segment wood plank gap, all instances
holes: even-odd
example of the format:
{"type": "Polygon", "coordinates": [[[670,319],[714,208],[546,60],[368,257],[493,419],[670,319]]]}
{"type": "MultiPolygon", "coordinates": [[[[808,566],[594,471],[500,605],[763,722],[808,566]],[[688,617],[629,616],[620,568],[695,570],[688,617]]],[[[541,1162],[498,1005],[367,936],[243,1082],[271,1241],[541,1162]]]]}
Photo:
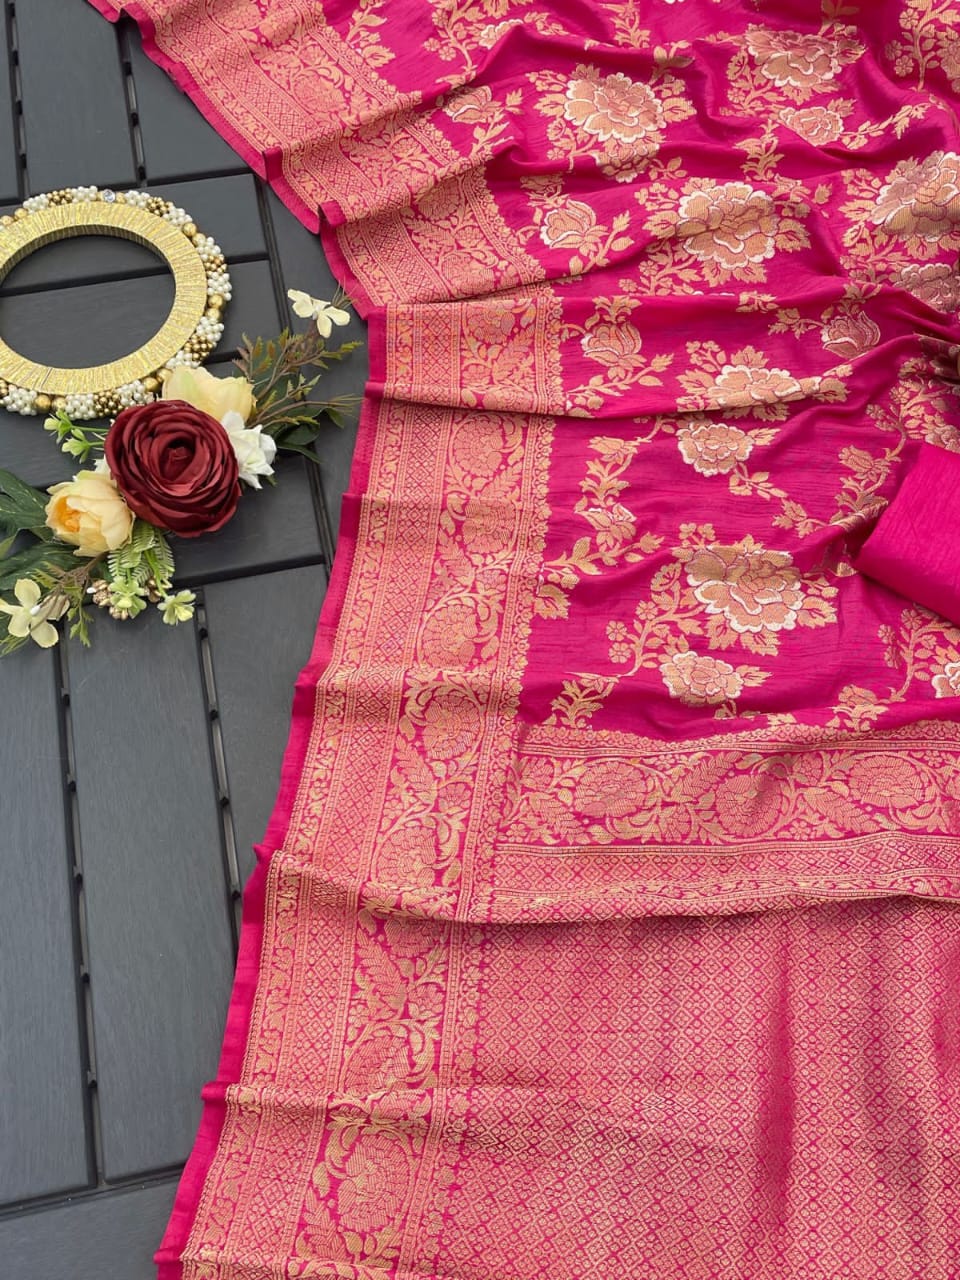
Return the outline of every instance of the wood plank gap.
{"type": "Polygon", "coordinates": [[[178,1164],[161,1167],[143,1174],[116,1179],[107,1184],[64,1194],[58,1193],[9,1203],[0,1207],[0,1222],[11,1218],[24,1217],[50,1209],[95,1200],[107,1194],[178,1183],[183,1171],[183,1166],[178,1164]]]}
{"type": "Polygon", "coordinates": [[[328,567],[328,562],[322,552],[301,556],[294,556],[280,563],[267,564],[259,563],[249,565],[233,566],[223,572],[212,570],[184,576],[184,582],[193,590],[207,585],[285,571],[292,569],[314,566],[328,567]]]}
{"type": "Polygon", "coordinates": [[[130,30],[126,22],[122,22],[117,29],[118,44],[120,52],[131,137],[138,183],[141,188],[145,186],[147,179],[144,148],[137,103],[137,96],[130,53],[130,30]]]}
{"type": "Polygon", "coordinates": [[[202,590],[198,595],[195,620],[201,675],[207,715],[207,729],[220,813],[223,867],[231,929],[234,961],[238,952],[242,907],[242,887],[237,854],[236,838],[231,805],[212,654],[202,590]]]}
{"type": "Polygon", "coordinates": [[[10,61],[11,103],[17,144],[18,194],[22,201],[27,191],[27,165],[25,127],[23,115],[20,66],[19,61],[15,4],[12,0],[7,1],[4,12],[8,53],[10,61]]]}
{"type": "MultiPolygon", "coordinates": [[[[255,181],[258,206],[263,227],[273,288],[279,316],[289,316],[289,308],[276,234],[265,185],[258,177],[255,181]]],[[[325,563],[332,566],[336,547],[328,512],[323,496],[319,468],[312,465],[308,467],[308,480],[319,539],[323,550],[325,563]]]]}
{"type": "Polygon", "coordinates": [[[131,74],[129,51],[124,33],[119,24],[113,27],[116,53],[122,80],[127,111],[127,122],[130,145],[134,169],[138,179],[138,185],[142,186],[145,178],[145,169],[143,163],[142,141],[136,116],[136,97],[131,74]]]}
{"type": "Polygon", "coordinates": [[[84,1122],[87,1150],[88,1175],[92,1184],[104,1186],[102,1129],[97,1088],[96,1051],[83,875],[82,843],[76,792],[76,761],[70,701],[70,679],[67,646],[62,640],[56,649],[58,690],[58,715],[65,813],[66,852],[71,886],[71,916],[74,945],[77,1009],[84,1105],[84,1122]]]}

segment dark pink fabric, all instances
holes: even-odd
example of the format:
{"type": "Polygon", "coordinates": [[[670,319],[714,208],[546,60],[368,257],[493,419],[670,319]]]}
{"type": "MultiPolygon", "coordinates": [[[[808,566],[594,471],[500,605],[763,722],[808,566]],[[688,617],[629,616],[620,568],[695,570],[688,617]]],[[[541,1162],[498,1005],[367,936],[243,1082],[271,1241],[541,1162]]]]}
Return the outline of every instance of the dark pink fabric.
{"type": "Polygon", "coordinates": [[[924,443],[891,501],[853,563],[859,572],[897,593],[960,625],[960,455],[924,443]]]}

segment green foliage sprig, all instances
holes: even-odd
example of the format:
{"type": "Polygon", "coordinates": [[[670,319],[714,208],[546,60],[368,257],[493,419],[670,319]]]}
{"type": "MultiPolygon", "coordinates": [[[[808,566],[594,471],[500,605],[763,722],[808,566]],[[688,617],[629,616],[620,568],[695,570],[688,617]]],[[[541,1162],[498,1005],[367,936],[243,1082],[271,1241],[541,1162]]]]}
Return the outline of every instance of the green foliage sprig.
{"type": "MultiPolygon", "coordinates": [[[[359,341],[349,341],[332,350],[316,327],[312,326],[302,333],[295,333],[285,327],[276,338],[251,340],[244,335],[235,365],[252,384],[256,403],[256,423],[275,440],[279,450],[298,453],[316,462],[318,458],[310,447],[322,431],[321,419],[326,416],[337,426],[343,426],[345,413],[357,404],[357,396],[348,396],[324,399],[314,395],[323,373],[334,363],[341,361],[362,345],[359,341]]],[[[330,306],[341,307],[346,296],[339,292],[330,306]]]]}

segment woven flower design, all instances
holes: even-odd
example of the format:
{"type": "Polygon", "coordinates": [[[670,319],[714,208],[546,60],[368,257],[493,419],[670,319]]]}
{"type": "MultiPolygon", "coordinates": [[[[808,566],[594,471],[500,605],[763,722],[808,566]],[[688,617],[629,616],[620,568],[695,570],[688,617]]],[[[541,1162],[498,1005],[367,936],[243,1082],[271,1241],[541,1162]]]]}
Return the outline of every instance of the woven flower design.
{"type": "Polygon", "coordinates": [[[865,48],[856,38],[856,29],[852,27],[837,27],[832,35],[808,33],[753,26],[745,34],[745,43],[761,74],[779,87],[791,87],[802,92],[803,96],[829,86],[843,68],[861,56],[865,48]]]}
{"type": "Polygon", "coordinates": [[[748,536],[733,545],[712,544],[695,552],[686,565],[686,576],[696,598],[710,614],[721,614],[736,632],[782,631],[795,628],[804,600],[800,574],[789,553],[766,548],[748,536]]]}
{"type": "Polygon", "coordinates": [[[735,426],[721,422],[687,423],[679,429],[677,434],[678,446],[682,457],[701,475],[711,476],[730,473],[739,462],[746,461],[752,451],[753,443],[749,434],[735,426]]]}
{"type": "Polygon", "coordinates": [[[701,655],[689,650],[671,655],[660,664],[660,674],[671,695],[688,705],[716,705],[735,698],[743,691],[743,678],[729,662],[706,655],[701,655]]]}
{"type": "Polygon", "coordinates": [[[604,76],[594,67],[580,68],[581,74],[568,83],[564,108],[565,118],[602,142],[613,140],[630,145],[632,150],[654,152],[661,143],[664,120],[662,107],[648,85],[630,80],[623,72],[604,76]]]}
{"type": "Polygon", "coordinates": [[[921,160],[910,158],[897,164],[879,193],[872,220],[892,235],[934,242],[960,225],[960,155],[954,152],[937,151],[921,160]]]}

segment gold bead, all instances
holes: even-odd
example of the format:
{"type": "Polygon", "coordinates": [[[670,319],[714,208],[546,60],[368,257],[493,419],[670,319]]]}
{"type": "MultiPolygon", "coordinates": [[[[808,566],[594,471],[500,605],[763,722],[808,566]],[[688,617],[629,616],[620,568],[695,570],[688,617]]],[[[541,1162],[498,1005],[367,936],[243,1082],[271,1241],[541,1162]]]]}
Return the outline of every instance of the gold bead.
{"type": "Polygon", "coordinates": [[[45,413],[49,412],[52,406],[52,401],[50,397],[42,392],[36,396],[35,405],[38,412],[45,413]]]}
{"type": "Polygon", "coordinates": [[[0,224],[7,226],[12,225],[15,220],[11,215],[3,215],[0,219],[0,224]]]}
{"type": "Polygon", "coordinates": [[[22,220],[28,217],[29,215],[28,211],[21,207],[15,210],[13,215],[16,220],[22,220]]]}
{"type": "Polygon", "coordinates": [[[151,394],[156,394],[159,390],[161,385],[160,380],[155,376],[149,375],[143,378],[143,384],[145,391],[151,394]]]}
{"type": "Polygon", "coordinates": [[[197,235],[198,229],[193,221],[187,221],[181,228],[183,233],[187,238],[192,239],[197,235]]]}
{"type": "Polygon", "coordinates": [[[205,313],[205,317],[215,323],[220,323],[222,314],[220,308],[216,307],[209,307],[205,313]]]}
{"type": "Polygon", "coordinates": [[[167,381],[171,374],[172,370],[168,367],[164,367],[158,371],[157,376],[159,379],[161,384],[163,384],[167,381]]]}
{"type": "Polygon", "coordinates": [[[222,295],[218,293],[213,293],[209,295],[207,300],[209,308],[220,310],[224,305],[224,299],[222,295]]]}
{"type": "Polygon", "coordinates": [[[55,396],[52,401],[52,408],[57,411],[64,410],[66,409],[66,401],[64,397],[60,396],[55,396]]]}

